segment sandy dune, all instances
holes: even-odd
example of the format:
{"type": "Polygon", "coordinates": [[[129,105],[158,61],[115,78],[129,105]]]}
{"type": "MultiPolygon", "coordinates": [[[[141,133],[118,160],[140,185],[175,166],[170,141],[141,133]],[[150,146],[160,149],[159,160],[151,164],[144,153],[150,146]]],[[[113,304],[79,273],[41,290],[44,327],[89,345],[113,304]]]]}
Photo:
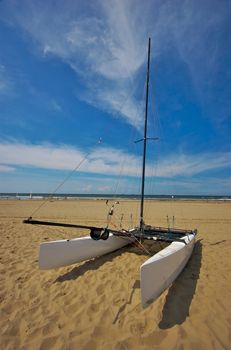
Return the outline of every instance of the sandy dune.
{"type": "MultiPolygon", "coordinates": [[[[42,271],[38,270],[38,253],[40,241],[76,237],[87,234],[82,230],[56,228],[22,224],[22,218],[28,217],[40,205],[41,201],[29,200],[1,200],[0,205],[0,227],[1,243],[0,266],[0,300],[1,304],[0,325],[0,341],[2,349],[113,349],[117,350],[134,349],[225,349],[231,348],[231,204],[227,202],[173,202],[151,201],[146,203],[147,223],[166,226],[166,214],[175,216],[175,226],[189,228],[198,228],[197,242],[192,257],[187,266],[175,283],[147,308],[142,309],[140,302],[139,267],[148,257],[133,247],[123,249],[99,258],[56,270],[42,271]]],[[[33,216],[37,218],[87,224],[104,225],[108,208],[103,200],[63,200],[49,202],[33,216]]],[[[138,203],[134,201],[121,201],[117,206],[114,222],[124,213],[124,226],[130,226],[130,212],[139,213],[138,203]]],[[[159,248],[158,243],[154,250],[159,248]]]]}

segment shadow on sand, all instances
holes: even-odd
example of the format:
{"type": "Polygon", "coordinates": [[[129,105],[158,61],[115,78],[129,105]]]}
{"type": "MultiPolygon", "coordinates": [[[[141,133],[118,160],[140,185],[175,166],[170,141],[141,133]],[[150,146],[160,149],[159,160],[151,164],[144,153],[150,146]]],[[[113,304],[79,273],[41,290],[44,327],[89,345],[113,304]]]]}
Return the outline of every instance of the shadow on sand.
{"type": "Polygon", "coordinates": [[[130,294],[129,300],[122,305],[119,309],[116,315],[114,320],[113,320],[112,324],[116,324],[119,319],[120,315],[122,314],[125,309],[127,305],[131,304],[132,302],[133,295],[135,291],[135,289],[140,289],[140,281],[138,280],[136,280],[133,285],[132,290],[130,294]]]}
{"type": "Polygon", "coordinates": [[[169,289],[166,299],[164,307],[162,313],[162,318],[159,324],[159,328],[163,329],[167,329],[172,327],[176,325],[182,324],[189,315],[189,311],[192,300],[195,293],[198,278],[199,278],[201,264],[202,250],[202,245],[201,240],[196,241],[193,253],[186,267],[177,279],[172,285],[169,289]]]}
{"type": "Polygon", "coordinates": [[[64,274],[59,276],[54,282],[54,283],[67,281],[70,280],[75,280],[81,276],[85,273],[90,270],[96,270],[101,267],[101,266],[107,262],[111,261],[122,254],[127,250],[127,247],[123,247],[111,253],[109,253],[94,259],[95,260],[89,260],[83,263],[82,265],[74,267],[72,270],[64,274]]]}
{"type": "MultiPolygon", "coordinates": [[[[67,281],[70,280],[75,280],[86,272],[90,270],[96,270],[101,267],[101,266],[107,262],[112,261],[118,256],[122,255],[125,252],[135,253],[140,255],[144,255],[144,252],[140,250],[137,246],[131,245],[130,246],[126,246],[115,251],[98,257],[84,262],[82,264],[75,267],[70,271],[64,274],[59,276],[54,282],[54,283],[67,281]]],[[[155,251],[152,252],[152,255],[160,250],[160,248],[158,245],[154,245],[155,251]]],[[[163,249],[163,246],[160,247],[163,249]]]]}
{"type": "MultiPolygon", "coordinates": [[[[199,278],[201,264],[202,250],[202,245],[201,240],[196,241],[193,253],[186,267],[169,289],[163,309],[162,314],[162,318],[158,325],[160,329],[167,329],[183,323],[189,315],[189,311],[192,300],[195,293],[198,278],[199,278]]],[[[130,246],[132,247],[124,247],[116,251],[88,261],[84,262],[80,265],[75,267],[70,271],[58,277],[53,283],[59,283],[70,280],[75,280],[90,270],[96,270],[98,269],[107,262],[112,261],[117,257],[124,253],[129,251],[133,253],[139,251],[136,247],[130,246]]],[[[135,281],[134,285],[131,292],[129,300],[121,306],[113,322],[115,324],[128,304],[131,304],[135,289],[140,289],[140,281],[135,281]]],[[[143,255],[143,252],[139,253],[143,255]]]]}

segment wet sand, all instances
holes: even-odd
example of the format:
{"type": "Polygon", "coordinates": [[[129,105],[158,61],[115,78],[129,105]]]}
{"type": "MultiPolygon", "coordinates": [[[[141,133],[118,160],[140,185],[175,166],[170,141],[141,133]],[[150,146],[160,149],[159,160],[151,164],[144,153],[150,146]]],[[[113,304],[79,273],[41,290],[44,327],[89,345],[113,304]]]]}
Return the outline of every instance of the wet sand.
{"type": "MultiPolygon", "coordinates": [[[[199,232],[193,254],[185,269],[171,287],[145,309],[140,304],[139,266],[148,258],[134,247],[125,248],[102,257],[55,270],[43,271],[38,270],[38,254],[40,241],[77,237],[87,234],[82,230],[22,224],[22,219],[28,217],[40,205],[41,201],[31,200],[0,200],[0,233],[1,237],[0,266],[0,301],[1,305],[0,324],[0,341],[2,349],[113,349],[117,350],[136,349],[230,349],[231,345],[231,216],[231,202],[146,201],[146,222],[152,224],[166,226],[166,214],[171,218],[174,214],[176,227],[197,228],[199,232]]],[[[104,225],[108,207],[103,200],[58,200],[49,202],[34,214],[34,218],[48,220],[57,220],[61,222],[104,225]]],[[[124,214],[123,226],[128,227],[131,221],[130,213],[139,214],[138,202],[124,200],[117,204],[112,224],[118,223],[122,213],[124,214]]],[[[157,243],[156,249],[160,248],[157,243]]]]}

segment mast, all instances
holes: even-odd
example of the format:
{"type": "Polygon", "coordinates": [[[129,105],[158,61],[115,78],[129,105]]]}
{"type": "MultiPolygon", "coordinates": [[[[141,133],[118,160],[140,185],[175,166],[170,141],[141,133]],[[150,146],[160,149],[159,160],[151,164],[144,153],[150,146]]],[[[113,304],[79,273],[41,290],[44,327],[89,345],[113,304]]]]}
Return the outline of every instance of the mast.
{"type": "Polygon", "coordinates": [[[146,155],[147,130],[147,126],[148,108],[149,82],[150,62],[150,56],[151,42],[151,38],[149,38],[148,45],[148,58],[147,69],[146,88],[146,96],[145,115],[144,128],[143,147],[143,158],[142,177],[141,197],[140,216],[140,230],[143,231],[144,222],[143,218],[144,204],[144,195],[145,175],[146,155]]]}

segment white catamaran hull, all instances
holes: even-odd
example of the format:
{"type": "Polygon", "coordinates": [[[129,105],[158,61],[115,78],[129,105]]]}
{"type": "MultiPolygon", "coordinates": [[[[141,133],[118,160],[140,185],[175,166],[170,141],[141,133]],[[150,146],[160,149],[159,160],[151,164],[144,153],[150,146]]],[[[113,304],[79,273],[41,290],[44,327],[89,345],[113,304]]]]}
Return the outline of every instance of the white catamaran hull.
{"type": "Polygon", "coordinates": [[[56,268],[69,265],[93,258],[112,252],[127,245],[131,243],[131,239],[129,240],[125,238],[117,237],[111,234],[107,240],[101,240],[95,241],[90,237],[86,237],[78,238],[67,240],[60,240],[40,243],[39,264],[39,268],[44,270],[49,269],[56,268]]]}
{"type": "Polygon", "coordinates": [[[192,253],[195,241],[195,234],[190,234],[181,238],[187,243],[176,241],[172,242],[169,246],[159,252],[146,261],[140,268],[141,286],[141,301],[144,308],[147,304],[147,302],[155,300],[164,290],[170,286],[184,268],[192,253]]]}

